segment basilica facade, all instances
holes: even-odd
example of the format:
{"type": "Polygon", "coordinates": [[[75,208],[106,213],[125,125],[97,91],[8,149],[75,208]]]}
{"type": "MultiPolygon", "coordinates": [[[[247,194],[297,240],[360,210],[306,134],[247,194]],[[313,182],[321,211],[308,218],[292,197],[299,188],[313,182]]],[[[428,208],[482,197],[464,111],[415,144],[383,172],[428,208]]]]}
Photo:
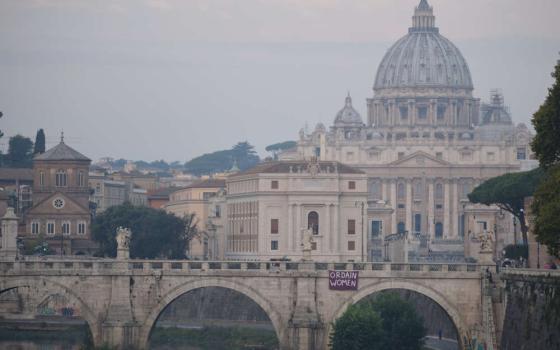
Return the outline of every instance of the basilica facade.
{"type": "Polygon", "coordinates": [[[408,33],[389,49],[378,68],[373,88],[373,97],[366,100],[367,114],[365,120],[354,107],[350,96],[346,97],[343,108],[336,114],[333,125],[329,129],[319,123],[312,132],[300,131],[297,148],[279,155],[282,160],[300,160],[318,157],[320,161],[337,161],[356,168],[366,173],[368,178],[368,233],[372,252],[381,250],[383,239],[392,234],[407,232],[417,237],[425,237],[432,245],[427,249],[453,249],[483,231],[494,233],[499,251],[503,245],[511,243],[516,224],[513,218],[495,208],[471,204],[467,197],[473,188],[489,178],[506,173],[527,170],[535,166],[530,149],[531,133],[524,124],[514,125],[500,91],[492,91],[489,103],[481,103],[473,94],[473,81],[466,61],[457,47],[440,33],[435,24],[433,9],[426,0],[422,0],[415,10],[408,33]]]}

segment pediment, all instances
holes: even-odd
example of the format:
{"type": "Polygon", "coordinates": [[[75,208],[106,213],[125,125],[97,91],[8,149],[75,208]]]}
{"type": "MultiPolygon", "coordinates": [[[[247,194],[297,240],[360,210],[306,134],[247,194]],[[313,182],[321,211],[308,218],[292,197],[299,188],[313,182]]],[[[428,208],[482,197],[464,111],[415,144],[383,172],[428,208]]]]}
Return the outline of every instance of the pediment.
{"type": "Polygon", "coordinates": [[[437,158],[432,155],[422,151],[418,151],[414,153],[391,163],[389,165],[393,166],[416,167],[446,167],[452,164],[448,162],[437,158]]]}
{"type": "Polygon", "coordinates": [[[56,213],[73,214],[77,214],[81,215],[85,214],[89,214],[88,208],[85,208],[78,203],[70,197],[60,192],[56,192],[35,205],[29,210],[28,214],[51,214],[56,213]],[[64,201],[64,206],[58,210],[53,204],[54,200],[59,198],[64,201]]]}

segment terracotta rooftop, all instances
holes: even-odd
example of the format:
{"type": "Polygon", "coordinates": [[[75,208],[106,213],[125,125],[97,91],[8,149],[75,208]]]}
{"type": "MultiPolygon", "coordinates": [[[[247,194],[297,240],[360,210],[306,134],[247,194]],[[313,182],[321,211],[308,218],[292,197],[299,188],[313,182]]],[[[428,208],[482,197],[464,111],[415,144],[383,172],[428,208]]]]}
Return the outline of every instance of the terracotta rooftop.
{"type": "Polygon", "coordinates": [[[197,182],[185,187],[186,188],[225,188],[226,184],[226,183],[225,179],[206,179],[208,180],[203,180],[199,182],[197,182]]]}
{"type": "MultiPolygon", "coordinates": [[[[308,167],[311,163],[308,161],[274,161],[272,162],[268,162],[262,163],[250,169],[231,175],[230,178],[251,174],[266,173],[301,173],[299,172],[308,173],[308,167]]],[[[330,161],[320,161],[316,163],[319,165],[319,173],[357,174],[361,174],[365,173],[360,170],[338,162],[330,161]]]]}
{"type": "Polygon", "coordinates": [[[76,161],[92,161],[82,154],[65,144],[63,140],[59,144],[43,153],[38,155],[34,157],[34,160],[54,160],[61,161],[65,160],[76,161]]]}
{"type": "Polygon", "coordinates": [[[33,181],[33,170],[29,168],[0,168],[0,180],[14,180],[33,181]]]}

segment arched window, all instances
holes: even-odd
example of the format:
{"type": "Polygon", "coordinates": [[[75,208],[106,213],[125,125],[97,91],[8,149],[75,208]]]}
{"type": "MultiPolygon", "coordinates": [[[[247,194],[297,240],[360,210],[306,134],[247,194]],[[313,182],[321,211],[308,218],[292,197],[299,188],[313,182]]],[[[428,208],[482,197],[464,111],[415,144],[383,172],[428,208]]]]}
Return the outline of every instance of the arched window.
{"type": "Polygon", "coordinates": [[[418,199],[422,199],[423,195],[422,186],[422,182],[415,182],[414,185],[413,198],[418,199]]]}
{"type": "Polygon", "coordinates": [[[317,212],[313,211],[311,211],[308,215],[308,229],[311,229],[313,234],[316,235],[320,234],[319,233],[319,216],[317,212]]]}
{"type": "Polygon", "coordinates": [[[78,177],[77,182],[78,187],[85,187],[85,175],[83,171],[79,171],[78,173],[78,177]]]}
{"type": "Polygon", "coordinates": [[[39,178],[40,185],[41,187],[45,186],[45,175],[44,171],[40,171],[39,178]]]}
{"type": "Polygon", "coordinates": [[[405,223],[403,222],[399,222],[397,226],[397,233],[404,233],[405,231],[405,223]]]}
{"type": "Polygon", "coordinates": [[[439,183],[437,183],[435,189],[435,198],[440,199],[442,199],[444,197],[444,193],[443,184],[439,183]]]}
{"type": "Polygon", "coordinates": [[[55,181],[56,187],[66,187],[67,185],[67,174],[65,170],[59,169],[56,173],[56,177],[55,181]]]}
{"type": "Polygon", "coordinates": [[[399,183],[397,187],[397,198],[400,199],[405,199],[406,197],[406,192],[404,183],[399,183]]]}
{"type": "Polygon", "coordinates": [[[443,224],[441,222],[437,222],[435,226],[435,238],[439,239],[443,238],[443,224]]]}

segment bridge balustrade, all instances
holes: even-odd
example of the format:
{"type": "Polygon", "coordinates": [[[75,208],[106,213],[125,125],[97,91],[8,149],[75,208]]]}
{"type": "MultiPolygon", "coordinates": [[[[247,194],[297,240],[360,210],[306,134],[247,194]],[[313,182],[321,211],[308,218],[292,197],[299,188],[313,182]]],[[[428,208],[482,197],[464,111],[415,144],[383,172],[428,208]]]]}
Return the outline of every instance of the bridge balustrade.
{"type": "MultiPolygon", "coordinates": [[[[0,261],[0,272],[4,273],[31,272],[52,274],[76,273],[92,274],[114,271],[137,273],[147,273],[151,272],[176,274],[187,273],[199,273],[215,271],[236,271],[248,273],[277,272],[283,272],[312,271],[323,272],[327,270],[347,270],[362,271],[369,274],[376,273],[481,273],[489,266],[473,264],[457,263],[406,263],[376,262],[356,263],[296,262],[220,261],[191,261],[159,260],[137,260],[133,259],[124,261],[104,259],[97,260],[85,259],[76,259],[72,261],[65,259],[60,260],[48,258],[44,259],[17,261],[0,261]]],[[[560,275],[560,270],[552,272],[560,275]]]]}

